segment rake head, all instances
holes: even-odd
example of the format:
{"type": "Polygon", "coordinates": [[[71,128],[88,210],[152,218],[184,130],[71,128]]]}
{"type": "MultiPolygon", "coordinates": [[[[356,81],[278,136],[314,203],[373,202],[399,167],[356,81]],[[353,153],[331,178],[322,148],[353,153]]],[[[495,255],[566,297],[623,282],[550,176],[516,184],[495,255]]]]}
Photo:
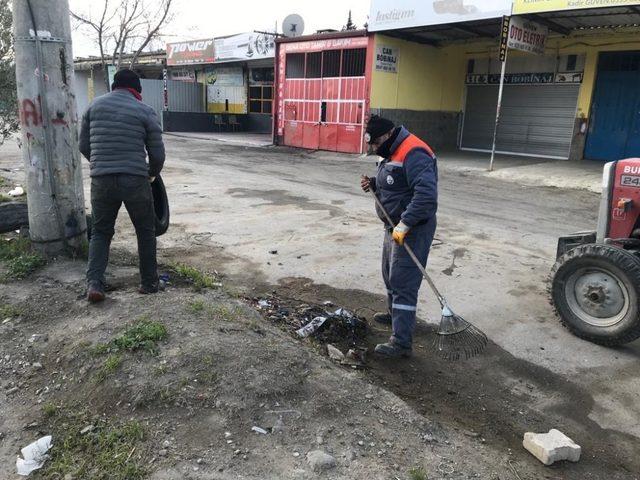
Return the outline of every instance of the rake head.
{"type": "Polygon", "coordinates": [[[438,355],[442,358],[449,361],[456,361],[462,358],[469,359],[477,355],[483,351],[488,342],[487,336],[481,331],[461,317],[455,314],[445,304],[439,328],[433,343],[438,355]]]}

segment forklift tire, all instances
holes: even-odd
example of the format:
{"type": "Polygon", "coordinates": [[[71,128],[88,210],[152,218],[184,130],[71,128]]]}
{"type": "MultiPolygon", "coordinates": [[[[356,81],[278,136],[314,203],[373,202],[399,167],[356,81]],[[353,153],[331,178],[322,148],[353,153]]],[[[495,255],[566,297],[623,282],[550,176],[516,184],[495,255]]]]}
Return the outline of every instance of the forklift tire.
{"type": "Polygon", "coordinates": [[[165,187],[162,179],[159,174],[151,185],[154,202],[155,218],[156,216],[155,227],[155,233],[156,237],[163,235],[168,230],[169,224],[169,203],[165,187]]]}
{"type": "Polygon", "coordinates": [[[572,249],[559,258],[551,272],[551,295],[553,304],[562,324],[576,336],[601,345],[616,346],[631,342],[640,337],[640,259],[632,253],[610,245],[588,244],[572,249]]]}

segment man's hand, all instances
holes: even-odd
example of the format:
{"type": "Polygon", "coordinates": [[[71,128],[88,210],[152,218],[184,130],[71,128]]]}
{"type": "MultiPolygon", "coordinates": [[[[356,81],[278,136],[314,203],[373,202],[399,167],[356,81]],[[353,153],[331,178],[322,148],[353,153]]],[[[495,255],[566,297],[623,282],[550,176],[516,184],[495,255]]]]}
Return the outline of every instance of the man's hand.
{"type": "Polygon", "coordinates": [[[153,183],[155,181],[156,177],[154,176],[150,176],[149,179],[149,183],[153,183]]]}
{"type": "Polygon", "coordinates": [[[400,245],[403,245],[406,236],[409,232],[410,228],[401,221],[394,229],[392,233],[392,237],[395,242],[400,245]]]}
{"type": "Polygon", "coordinates": [[[364,175],[362,175],[361,178],[361,187],[364,192],[369,192],[371,187],[371,183],[370,178],[364,175]]]}

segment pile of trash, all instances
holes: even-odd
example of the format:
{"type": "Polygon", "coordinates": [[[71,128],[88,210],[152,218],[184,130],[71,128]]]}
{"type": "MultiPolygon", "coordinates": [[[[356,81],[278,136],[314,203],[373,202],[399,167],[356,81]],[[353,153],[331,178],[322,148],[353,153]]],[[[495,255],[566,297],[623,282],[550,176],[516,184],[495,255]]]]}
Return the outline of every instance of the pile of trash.
{"type": "Polygon", "coordinates": [[[300,339],[310,338],[336,349],[335,345],[349,350],[346,356],[355,355],[359,358],[364,355],[356,354],[364,351],[364,342],[367,332],[367,323],[365,319],[343,308],[338,308],[329,301],[325,302],[321,305],[314,305],[306,303],[298,303],[274,296],[251,300],[255,307],[266,319],[290,332],[300,339]]]}

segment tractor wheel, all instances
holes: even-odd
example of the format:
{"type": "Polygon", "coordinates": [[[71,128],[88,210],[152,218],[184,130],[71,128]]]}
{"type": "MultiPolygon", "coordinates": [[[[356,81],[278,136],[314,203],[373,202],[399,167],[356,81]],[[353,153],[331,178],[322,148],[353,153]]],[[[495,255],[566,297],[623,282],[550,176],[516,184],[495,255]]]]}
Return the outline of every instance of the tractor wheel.
{"type": "Polygon", "coordinates": [[[630,342],[640,337],[640,259],[633,254],[622,249],[607,245],[588,244],[574,248],[559,258],[552,271],[551,295],[553,303],[563,325],[577,336],[601,345],[614,346],[630,342]]]}

